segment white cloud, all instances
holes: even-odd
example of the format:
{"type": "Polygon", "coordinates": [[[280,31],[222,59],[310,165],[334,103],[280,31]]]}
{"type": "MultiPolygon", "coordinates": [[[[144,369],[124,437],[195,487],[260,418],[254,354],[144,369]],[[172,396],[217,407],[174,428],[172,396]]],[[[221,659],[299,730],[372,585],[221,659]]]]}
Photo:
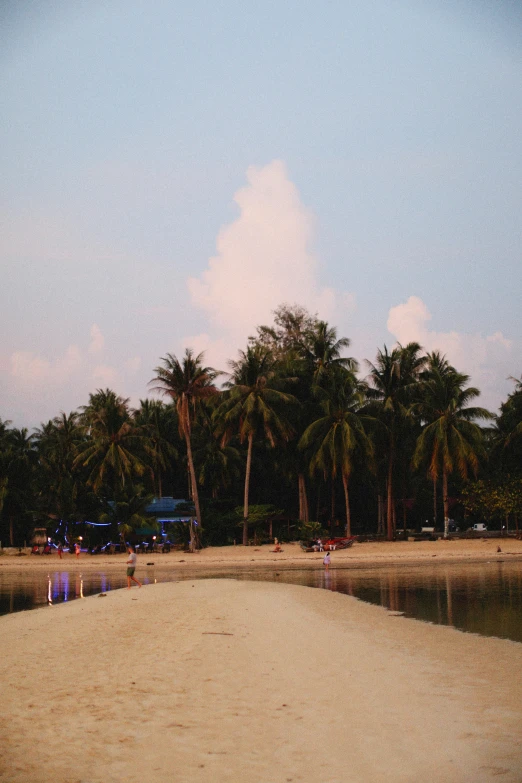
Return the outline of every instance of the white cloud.
{"type": "Polygon", "coordinates": [[[257,325],[271,322],[273,310],[283,302],[298,303],[335,324],[338,310],[354,309],[353,295],[337,294],[333,289],[320,286],[317,259],[310,248],[314,232],[314,217],[302,204],[297,187],[289,179],[284,163],[277,160],[263,167],[250,166],[247,172],[248,184],[233,196],[240,210],[239,218],[220,230],[217,239],[217,255],[209,259],[208,268],[198,277],[187,280],[193,305],[206,312],[212,329],[193,338],[191,345],[196,349],[196,343],[206,348],[213,363],[230,358],[230,346],[242,347],[257,325]],[[222,350],[224,342],[228,346],[226,356],[222,350]]]}
{"type": "Polygon", "coordinates": [[[97,387],[113,387],[119,384],[120,376],[116,368],[108,365],[97,365],[92,371],[91,376],[93,381],[97,387]]]}
{"type": "Polygon", "coordinates": [[[5,371],[0,377],[0,395],[4,403],[4,417],[12,419],[19,418],[24,426],[36,422],[36,417],[43,420],[55,415],[61,410],[72,410],[87,402],[88,395],[100,387],[111,387],[118,391],[123,387],[123,375],[130,379],[135,376],[140,367],[141,361],[140,357],[133,357],[115,366],[99,363],[97,356],[105,343],[98,326],[94,325],[90,331],[90,338],[83,347],[73,344],[67,347],[61,355],[50,357],[27,351],[15,351],[5,360],[5,371]]]}
{"type": "Polygon", "coordinates": [[[103,351],[105,344],[105,340],[103,335],[100,329],[96,323],[91,326],[90,332],[91,340],[88,349],[89,353],[94,354],[100,353],[103,351]]]}
{"type": "Polygon", "coordinates": [[[20,383],[46,382],[55,384],[62,383],[68,379],[82,367],[82,358],[78,346],[72,345],[67,348],[63,356],[50,360],[45,357],[38,356],[30,352],[23,351],[15,352],[11,355],[10,366],[10,375],[20,383]]]}
{"type": "Polygon", "coordinates": [[[407,301],[390,309],[387,324],[389,332],[403,345],[413,341],[417,342],[428,352],[440,350],[459,371],[469,374],[471,384],[477,386],[482,391],[482,404],[496,408],[499,403],[499,386],[511,372],[514,359],[512,348],[514,344],[499,331],[485,338],[482,334],[464,333],[455,331],[439,332],[429,329],[429,323],[432,317],[425,303],[417,296],[410,296],[407,301]]]}

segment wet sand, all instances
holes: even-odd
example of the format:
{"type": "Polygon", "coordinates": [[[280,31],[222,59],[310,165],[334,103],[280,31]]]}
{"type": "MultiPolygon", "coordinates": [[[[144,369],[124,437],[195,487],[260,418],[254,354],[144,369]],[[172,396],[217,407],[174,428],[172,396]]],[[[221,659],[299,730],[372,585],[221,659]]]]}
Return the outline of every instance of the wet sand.
{"type": "Polygon", "coordinates": [[[234,782],[261,783],[417,783],[422,780],[456,783],[522,779],[522,748],[519,740],[522,715],[522,644],[464,634],[449,628],[418,623],[347,596],[291,585],[211,579],[152,585],[0,617],[1,737],[0,779],[15,783],[173,783],[234,782]]]}

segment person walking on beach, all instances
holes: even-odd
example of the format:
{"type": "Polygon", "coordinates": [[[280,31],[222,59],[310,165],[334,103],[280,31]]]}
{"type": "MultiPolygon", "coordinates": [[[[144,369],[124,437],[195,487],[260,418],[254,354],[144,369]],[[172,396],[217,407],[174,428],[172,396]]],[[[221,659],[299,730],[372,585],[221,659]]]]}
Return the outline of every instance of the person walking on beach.
{"type": "Polygon", "coordinates": [[[326,573],[329,569],[329,567],[331,560],[330,553],[331,552],[327,551],[324,557],[323,562],[325,566],[325,569],[326,573]]]}
{"type": "Polygon", "coordinates": [[[76,558],[79,558],[81,550],[80,544],[76,542],[75,547],[75,552],[76,558]]]}
{"type": "Polygon", "coordinates": [[[133,547],[129,545],[127,548],[129,555],[127,562],[127,575],[128,589],[132,588],[131,587],[131,581],[133,581],[140,587],[143,585],[134,576],[136,566],[137,556],[135,552],[133,547]]]}
{"type": "Polygon", "coordinates": [[[61,543],[59,543],[57,548],[58,554],[60,559],[62,559],[63,549],[63,547],[61,543]]]}

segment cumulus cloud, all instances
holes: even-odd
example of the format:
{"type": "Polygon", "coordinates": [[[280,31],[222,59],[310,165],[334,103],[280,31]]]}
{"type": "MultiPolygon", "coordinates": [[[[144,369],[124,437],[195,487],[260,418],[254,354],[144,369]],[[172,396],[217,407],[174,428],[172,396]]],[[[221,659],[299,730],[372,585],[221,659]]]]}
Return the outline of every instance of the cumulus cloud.
{"type": "Polygon", "coordinates": [[[92,324],[90,331],[90,336],[91,338],[88,349],[89,353],[93,354],[97,354],[102,352],[104,348],[105,344],[105,340],[103,335],[100,329],[97,324],[92,324]]]}
{"type": "Polygon", "coordinates": [[[67,348],[63,356],[58,357],[54,360],[50,360],[45,357],[38,356],[30,352],[23,351],[15,352],[11,355],[10,366],[10,374],[21,383],[48,382],[63,383],[82,367],[82,358],[78,346],[72,345],[67,348]]]}
{"type": "Polygon", "coordinates": [[[298,190],[289,178],[284,162],[276,160],[263,167],[250,166],[247,172],[247,184],[233,196],[240,213],[237,219],[220,230],[217,239],[217,255],[209,259],[208,267],[199,277],[188,279],[188,287],[193,305],[206,313],[212,329],[207,333],[192,337],[192,346],[198,344],[208,349],[214,362],[222,351],[223,343],[240,347],[258,324],[271,322],[272,311],[283,302],[298,303],[334,323],[339,310],[354,309],[354,299],[352,294],[337,294],[332,288],[320,286],[318,261],[311,248],[314,232],[314,217],[302,203],[298,190]]]}
{"type": "Polygon", "coordinates": [[[120,376],[116,368],[108,365],[97,365],[92,371],[91,376],[96,387],[113,387],[119,384],[120,376]]]}
{"type": "Polygon", "coordinates": [[[428,328],[432,317],[430,312],[423,300],[416,296],[410,296],[407,301],[391,308],[389,312],[387,327],[390,333],[403,345],[413,341],[417,342],[428,352],[440,350],[457,369],[470,375],[471,383],[479,387],[483,394],[483,403],[497,408],[499,401],[499,384],[512,372],[513,356],[513,342],[498,331],[488,337],[477,333],[464,333],[455,331],[439,332],[428,328]]]}
{"type": "Polygon", "coordinates": [[[123,395],[124,380],[132,384],[132,379],[136,377],[141,366],[141,358],[137,356],[119,358],[114,365],[99,362],[99,355],[104,347],[104,338],[98,326],[93,324],[83,346],[69,345],[62,354],[50,358],[28,351],[15,351],[3,360],[4,371],[0,376],[0,394],[4,404],[5,416],[13,420],[18,419],[26,426],[54,415],[60,410],[72,410],[86,403],[89,394],[97,388],[110,387],[123,395]]]}

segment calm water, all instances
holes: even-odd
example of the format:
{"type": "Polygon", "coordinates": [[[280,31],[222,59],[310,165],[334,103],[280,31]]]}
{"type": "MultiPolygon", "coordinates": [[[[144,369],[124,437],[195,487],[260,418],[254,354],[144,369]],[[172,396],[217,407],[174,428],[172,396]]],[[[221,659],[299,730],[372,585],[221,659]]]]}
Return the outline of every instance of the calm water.
{"type": "MultiPolygon", "coordinates": [[[[206,573],[161,567],[140,567],[137,575],[145,584],[157,582],[202,578],[228,578],[276,581],[332,590],[350,595],[424,621],[450,625],[465,631],[522,641],[522,562],[498,562],[465,564],[379,567],[370,569],[349,567],[334,568],[329,572],[281,566],[270,570],[235,568],[233,572],[229,570],[213,570],[206,573]]],[[[8,613],[71,600],[127,586],[124,571],[115,575],[102,571],[82,573],[80,567],[69,573],[50,570],[46,572],[0,571],[0,614],[8,613]]]]}

